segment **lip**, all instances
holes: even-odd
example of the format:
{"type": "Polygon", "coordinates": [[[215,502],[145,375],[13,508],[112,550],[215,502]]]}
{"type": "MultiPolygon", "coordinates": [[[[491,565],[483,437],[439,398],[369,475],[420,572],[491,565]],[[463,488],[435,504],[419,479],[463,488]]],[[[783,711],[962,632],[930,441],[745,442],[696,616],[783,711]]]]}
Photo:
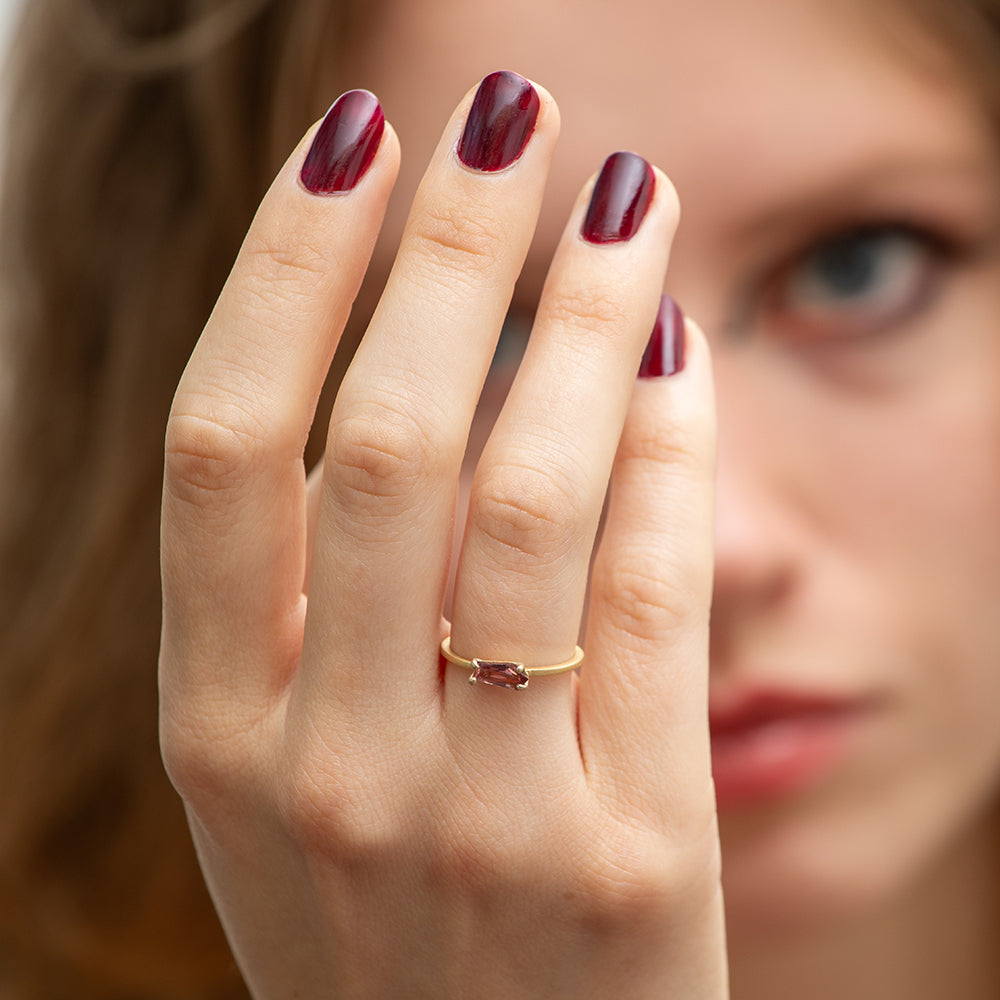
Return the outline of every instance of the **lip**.
{"type": "Polygon", "coordinates": [[[719,809],[754,805],[790,796],[820,782],[847,753],[860,723],[871,707],[870,702],[860,699],[760,689],[731,693],[724,698],[712,696],[709,709],[713,771],[719,809]]]}

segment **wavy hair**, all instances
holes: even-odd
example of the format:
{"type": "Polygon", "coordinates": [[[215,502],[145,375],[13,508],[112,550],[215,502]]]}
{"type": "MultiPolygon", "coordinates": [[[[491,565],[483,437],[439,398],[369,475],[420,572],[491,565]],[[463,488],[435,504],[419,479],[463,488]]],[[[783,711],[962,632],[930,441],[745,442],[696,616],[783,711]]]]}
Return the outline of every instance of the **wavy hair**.
{"type": "Polygon", "coordinates": [[[29,0],[15,46],[0,235],[0,348],[8,371],[0,525],[0,985],[4,997],[215,998],[245,996],[198,872],[180,802],[164,777],[158,754],[155,668],[159,626],[158,517],[163,429],[173,390],[261,196],[277,165],[324,106],[318,82],[355,26],[353,4],[314,0],[29,0]]]}

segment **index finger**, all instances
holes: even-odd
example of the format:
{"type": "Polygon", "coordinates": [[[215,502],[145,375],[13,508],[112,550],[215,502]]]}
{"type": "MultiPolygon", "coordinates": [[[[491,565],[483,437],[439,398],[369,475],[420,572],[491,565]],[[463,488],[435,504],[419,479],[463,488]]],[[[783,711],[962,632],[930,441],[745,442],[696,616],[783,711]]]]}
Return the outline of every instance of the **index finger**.
{"type": "Polygon", "coordinates": [[[291,156],[264,198],[231,274],[179,385],[167,427],[162,536],[164,599],[164,646],[176,671],[201,672],[200,679],[217,679],[218,665],[233,655],[231,650],[256,651],[255,664],[226,664],[225,679],[244,692],[251,671],[272,671],[274,654],[288,655],[301,614],[306,538],[304,448],[322,384],[367,265],[398,166],[398,143],[373,94],[355,90],[341,97],[291,156]]]}

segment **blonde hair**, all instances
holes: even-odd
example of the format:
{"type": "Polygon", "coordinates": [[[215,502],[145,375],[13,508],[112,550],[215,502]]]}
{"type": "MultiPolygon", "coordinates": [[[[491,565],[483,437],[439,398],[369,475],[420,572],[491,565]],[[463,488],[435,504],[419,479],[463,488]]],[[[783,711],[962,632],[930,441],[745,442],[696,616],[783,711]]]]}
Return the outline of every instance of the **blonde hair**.
{"type": "MultiPolygon", "coordinates": [[[[5,998],[225,998],[245,995],[201,881],[180,804],[162,773],[157,747],[155,670],[159,624],[158,521],[163,423],[174,387],[262,192],[279,161],[326,102],[317,83],[354,32],[363,29],[356,0],[30,0],[18,40],[0,242],[3,349],[15,375],[8,412],[0,525],[0,987],[5,998]]],[[[965,61],[1000,122],[1000,0],[913,0],[970,59],[965,61]]]]}

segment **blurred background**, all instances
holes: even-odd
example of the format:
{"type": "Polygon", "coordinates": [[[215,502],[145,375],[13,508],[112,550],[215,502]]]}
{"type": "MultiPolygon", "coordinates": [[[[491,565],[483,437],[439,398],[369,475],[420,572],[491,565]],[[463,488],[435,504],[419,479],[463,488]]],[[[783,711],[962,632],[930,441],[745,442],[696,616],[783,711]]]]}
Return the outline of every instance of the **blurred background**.
{"type": "MultiPolygon", "coordinates": [[[[16,22],[18,13],[27,0],[0,0],[0,114],[2,114],[7,98],[7,84],[3,72],[11,35],[16,22]]],[[[3,149],[2,129],[0,130],[0,153],[3,149]]]]}
{"type": "Polygon", "coordinates": [[[16,14],[25,0],[0,0],[0,52],[6,53],[10,33],[16,17],[16,14]]]}

